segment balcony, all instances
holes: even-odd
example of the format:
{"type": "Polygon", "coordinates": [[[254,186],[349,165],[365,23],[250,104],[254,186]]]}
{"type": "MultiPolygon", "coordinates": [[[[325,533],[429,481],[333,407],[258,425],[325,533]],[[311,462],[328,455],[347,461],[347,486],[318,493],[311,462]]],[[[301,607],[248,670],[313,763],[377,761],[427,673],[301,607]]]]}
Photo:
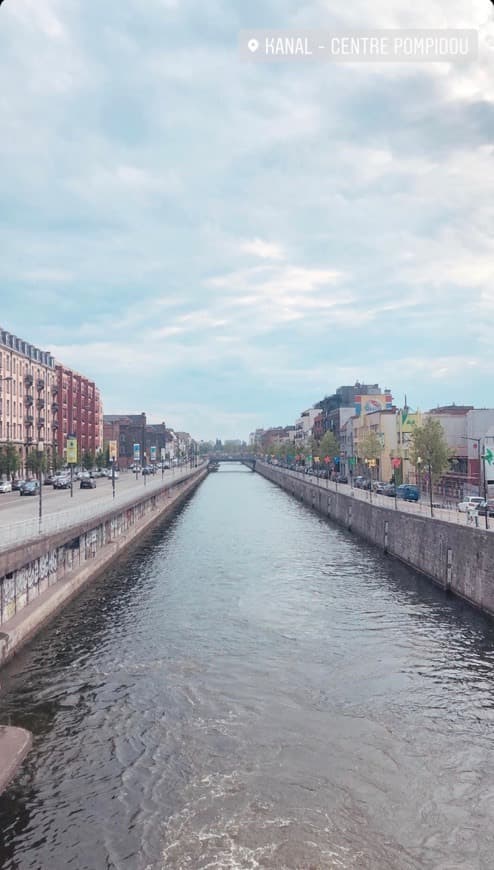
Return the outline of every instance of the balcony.
{"type": "Polygon", "coordinates": [[[41,391],[45,389],[45,382],[43,379],[39,378],[38,378],[36,382],[36,387],[38,391],[41,391]]]}
{"type": "Polygon", "coordinates": [[[57,402],[53,402],[52,405],[52,411],[54,414],[58,412],[59,406],[57,402]]]}
{"type": "Polygon", "coordinates": [[[52,430],[56,431],[58,429],[59,425],[57,421],[52,421],[51,426],[52,430]]]}
{"type": "Polygon", "coordinates": [[[33,404],[34,399],[33,398],[31,395],[26,395],[24,400],[27,407],[31,407],[33,404]]]}
{"type": "Polygon", "coordinates": [[[26,374],[24,378],[24,382],[27,387],[31,387],[33,384],[33,375],[31,374],[26,374]]]}
{"type": "Polygon", "coordinates": [[[38,398],[37,401],[36,406],[37,404],[37,409],[40,410],[44,408],[45,406],[45,400],[41,398],[38,398]]]}
{"type": "Polygon", "coordinates": [[[54,385],[52,385],[51,391],[53,396],[56,396],[58,393],[58,386],[54,385]]]}
{"type": "Polygon", "coordinates": [[[27,436],[26,440],[26,444],[29,445],[31,445],[33,442],[33,438],[31,436],[27,436]]]}
{"type": "Polygon", "coordinates": [[[26,414],[25,422],[26,426],[32,426],[34,421],[34,419],[33,415],[29,415],[31,414],[27,415],[26,414]]]}
{"type": "Polygon", "coordinates": [[[39,417],[38,416],[37,424],[38,428],[43,427],[45,424],[45,417],[43,416],[39,417]]]}

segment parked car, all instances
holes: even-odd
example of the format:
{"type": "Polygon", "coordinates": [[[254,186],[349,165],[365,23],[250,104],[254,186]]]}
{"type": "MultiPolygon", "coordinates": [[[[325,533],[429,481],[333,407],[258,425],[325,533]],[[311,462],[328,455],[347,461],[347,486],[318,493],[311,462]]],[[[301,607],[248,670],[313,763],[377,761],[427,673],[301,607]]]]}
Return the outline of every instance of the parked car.
{"type": "Polygon", "coordinates": [[[375,481],[373,484],[373,490],[378,494],[383,494],[385,490],[386,484],[383,482],[379,481],[375,481]]]}
{"type": "Polygon", "coordinates": [[[85,477],[80,480],[80,488],[83,489],[89,489],[96,488],[96,481],[93,477],[87,476],[89,477],[85,477]]]}
{"type": "Polygon", "coordinates": [[[365,483],[365,479],[363,476],[359,475],[354,478],[354,487],[359,488],[363,488],[363,484],[365,483]]]}
{"type": "Polygon", "coordinates": [[[39,490],[39,482],[36,480],[30,480],[26,481],[19,491],[20,496],[30,495],[34,496],[38,494],[39,490]]]}
{"type": "Polygon", "coordinates": [[[348,477],[344,474],[338,474],[336,479],[338,483],[347,484],[348,482],[348,477]]]}
{"type": "Polygon", "coordinates": [[[463,512],[467,512],[471,508],[475,508],[483,503],[484,499],[479,496],[468,496],[461,502],[457,504],[458,511],[463,512]]]}
{"type": "Polygon", "coordinates": [[[56,475],[51,474],[47,474],[43,479],[43,484],[46,485],[53,485],[56,475]]]}
{"type": "Polygon", "coordinates": [[[11,492],[12,490],[12,483],[9,481],[4,481],[0,482],[0,493],[4,493],[11,492]]]}
{"type": "Polygon", "coordinates": [[[389,483],[384,486],[383,494],[389,497],[395,497],[396,494],[395,485],[394,483],[389,483]]]}
{"type": "Polygon", "coordinates": [[[411,501],[418,502],[420,499],[420,491],[417,486],[410,484],[402,484],[396,488],[396,497],[402,499],[406,501],[411,501]]]}
{"type": "Polygon", "coordinates": [[[486,512],[489,517],[494,517],[494,499],[489,499],[486,501],[482,500],[482,502],[476,506],[476,511],[479,516],[486,516],[486,512]]]}
{"type": "Polygon", "coordinates": [[[25,479],[15,479],[12,483],[12,490],[15,491],[19,491],[21,487],[26,482],[25,479]]]}

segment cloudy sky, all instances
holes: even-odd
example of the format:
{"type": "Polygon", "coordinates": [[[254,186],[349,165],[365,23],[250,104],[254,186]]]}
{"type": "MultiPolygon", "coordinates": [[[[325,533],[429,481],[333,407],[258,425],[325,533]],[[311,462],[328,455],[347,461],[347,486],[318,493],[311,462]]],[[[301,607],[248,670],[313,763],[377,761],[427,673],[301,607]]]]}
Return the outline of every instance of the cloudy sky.
{"type": "Polygon", "coordinates": [[[97,380],[107,412],[139,412],[200,437],[246,437],[254,427],[292,423],[300,411],[341,385],[363,379],[390,388],[399,403],[406,391],[410,405],[424,409],[439,403],[494,405],[494,8],[488,0],[374,0],[207,0],[5,0],[0,7],[0,118],[1,324],[97,380]],[[463,64],[286,62],[251,64],[239,55],[239,31],[258,28],[319,29],[323,32],[422,27],[476,28],[481,39],[479,60],[463,64]]]}

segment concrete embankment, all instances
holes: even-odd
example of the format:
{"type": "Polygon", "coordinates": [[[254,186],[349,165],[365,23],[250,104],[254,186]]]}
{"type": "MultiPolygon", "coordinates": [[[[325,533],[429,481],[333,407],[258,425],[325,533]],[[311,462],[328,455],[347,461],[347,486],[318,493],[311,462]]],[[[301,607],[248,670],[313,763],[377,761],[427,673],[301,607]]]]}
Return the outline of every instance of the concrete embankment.
{"type": "Polygon", "coordinates": [[[494,615],[494,533],[433,518],[400,511],[354,498],[349,492],[335,491],[316,479],[289,473],[282,469],[258,461],[256,471],[275,483],[318,512],[377,546],[385,552],[430,578],[435,583],[461,597],[487,613],[494,615]]]}
{"type": "Polygon", "coordinates": [[[32,735],[26,730],[22,728],[6,726],[0,726],[0,793],[4,790],[14,776],[30,749],[32,744],[32,735]]]}
{"type": "Polygon", "coordinates": [[[101,572],[119,555],[154,525],[176,510],[207,475],[207,469],[203,465],[184,477],[136,498],[135,502],[110,509],[90,519],[0,553],[0,667],[88,582],[101,572]]]}

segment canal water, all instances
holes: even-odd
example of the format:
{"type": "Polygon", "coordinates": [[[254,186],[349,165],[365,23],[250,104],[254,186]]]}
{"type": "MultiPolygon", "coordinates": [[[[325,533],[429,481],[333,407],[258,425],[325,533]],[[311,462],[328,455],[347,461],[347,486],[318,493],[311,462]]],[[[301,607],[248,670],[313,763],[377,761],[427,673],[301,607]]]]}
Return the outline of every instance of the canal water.
{"type": "Polygon", "coordinates": [[[322,868],[472,870],[494,867],[494,629],[488,620],[321,518],[269,482],[236,464],[210,476],[168,526],[153,531],[140,548],[94,583],[0,675],[0,722],[22,725],[35,732],[34,748],[14,783],[0,799],[0,867],[38,870],[120,868],[193,868],[322,868]]]}

